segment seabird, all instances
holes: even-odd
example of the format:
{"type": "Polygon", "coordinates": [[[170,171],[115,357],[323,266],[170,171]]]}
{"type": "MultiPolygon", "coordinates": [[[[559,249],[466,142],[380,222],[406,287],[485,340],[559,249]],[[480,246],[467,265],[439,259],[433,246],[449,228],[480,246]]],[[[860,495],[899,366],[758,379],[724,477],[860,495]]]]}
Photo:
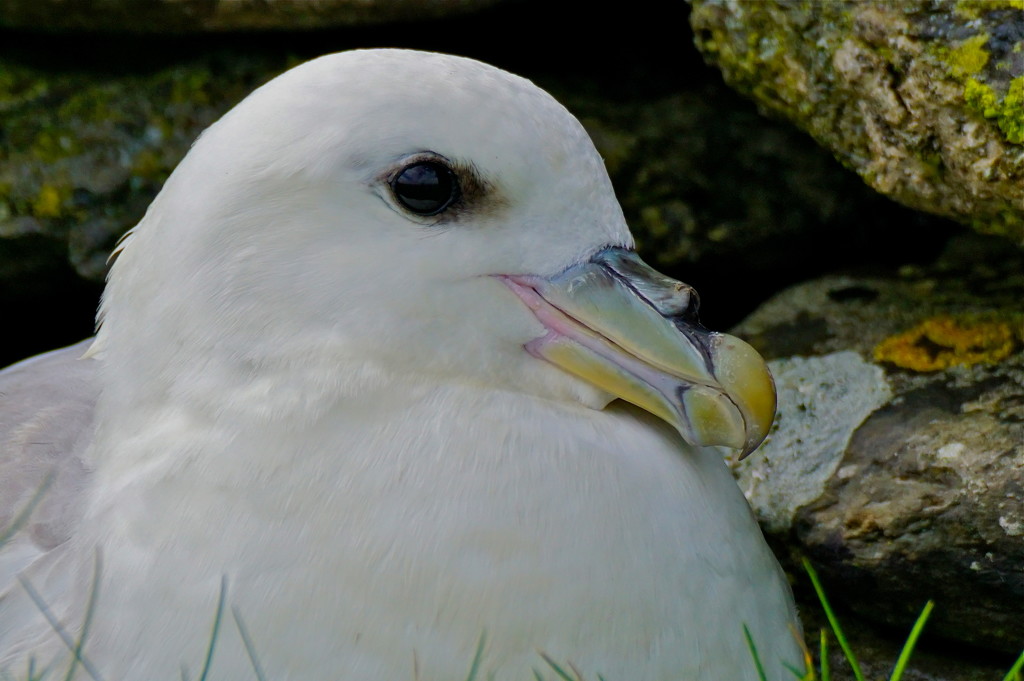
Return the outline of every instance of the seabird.
{"type": "Polygon", "coordinates": [[[23,519],[0,550],[0,669],[20,681],[31,663],[56,675],[126,681],[206,677],[219,680],[451,681],[464,678],[475,657],[480,679],[556,678],[544,657],[606,681],[753,681],[759,677],[743,631],[747,628],[770,680],[781,681],[802,665],[795,610],[787,582],[724,462],[721,446],[749,453],[767,434],[776,407],[772,379],[759,355],[741,340],[700,327],[694,290],[651,269],[639,258],[601,158],[580,123],[549,95],[524,79],[470,59],[406,50],[362,50],[329,55],[298,66],[261,87],[201,135],[137,225],[119,245],[101,305],[96,339],[21,362],[0,373],[0,528],[23,519]]]}

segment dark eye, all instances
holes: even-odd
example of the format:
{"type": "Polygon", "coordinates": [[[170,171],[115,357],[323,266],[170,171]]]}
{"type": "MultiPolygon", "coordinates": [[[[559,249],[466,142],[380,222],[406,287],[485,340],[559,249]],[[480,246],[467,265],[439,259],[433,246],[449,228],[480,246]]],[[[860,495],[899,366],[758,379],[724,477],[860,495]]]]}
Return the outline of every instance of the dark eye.
{"type": "Polygon", "coordinates": [[[408,166],[397,175],[390,184],[395,197],[402,206],[415,214],[423,216],[433,216],[443,211],[459,198],[460,192],[457,178],[450,168],[440,162],[430,161],[421,161],[408,166]]]}

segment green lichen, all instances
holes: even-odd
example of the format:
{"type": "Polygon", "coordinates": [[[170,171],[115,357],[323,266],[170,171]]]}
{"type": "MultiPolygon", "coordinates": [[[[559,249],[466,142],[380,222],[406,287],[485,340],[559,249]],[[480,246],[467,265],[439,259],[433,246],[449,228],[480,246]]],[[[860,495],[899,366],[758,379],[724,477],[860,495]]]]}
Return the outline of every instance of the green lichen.
{"type": "Polygon", "coordinates": [[[980,113],[987,118],[992,118],[998,116],[998,109],[999,99],[993,88],[988,85],[981,82],[974,78],[969,78],[964,86],[963,96],[967,104],[974,110],[980,113]]]}
{"type": "Polygon", "coordinates": [[[1024,0],[958,0],[955,7],[955,12],[961,17],[969,20],[978,19],[981,14],[1000,9],[1024,10],[1024,0]]]}
{"type": "Polygon", "coordinates": [[[922,170],[928,180],[938,182],[945,175],[946,169],[945,159],[942,153],[937,150],[922,150],[918,152],[918,157],[922,164],[922,170]]]}
{"type": "Polygon", "coordinates": [[[52,163],[60,159],[75,155],[81,152],[81,145],[72,134],[65,131],[47,128],[40,131],[36,136],[30,148],[30,153],[37,159],[45,163],[52,163]]]}
{"type": "Polygon", "coordinates": [[[0,113],[4,113],[45,95],[49,89],[49,82],[41,73],[16,66],[3,60],[0,64],[0,113]]]}
{"type": "MultiPolygon", "coordinates": [[[[1024,75],[1012,79],[1002,95],[981,73],[989,63],[990,55],[986,47],[989,37],[988,33],[980,33],[962,41],[954,48],[940,51],[939,56],[947,64],[949,74],[963,84],[963,98],[968,107],[985,118],[994,121],[1007,141],[1014,144],[1024,144],[1024,75]]],[[[983,6],[991,9],[995,3],[985,3],[971,6],[977,9],[983,6]]],[[[1024,0],[1017,0],[1017,5],[1023,4],[1024,0]]],[[[1024,9],[1024,5],[1018,8],[1015,4],[1013,9],[1024,9]]]]}
{"type": "Polygon", "coordinates": [[[172,87],[170,101],[176,104],[186,103],[190,105],[207,105],[211,102],[208,90],[212,77],[210,72],[204,69],[197,70],[177,70],[172,73],[172,87]]]}
{"type": "Polygon", "coordinates": [[[152,183],[155,182],[162,183],[168,176],[170,172],[170,168],[162,159],[159,153],[153,149],[144,149],[138,153],[133,163],[131,172],[133,176],[152,183]]]}
{"type": "MultiPolygon", "coordinates": [[[[840,3],[808,3],[796,7],[781,8],[772,3],[745,3],[737,6],[738,19],[723,25],[713,18],[703,22],[699,16],[690,22],[700,27],[696,34],[696,39],[702,52],[721,67],[729,84],[769,107],[793,119],[801,125],[808,125],[816,105],[812,82],[815,68],[808,65],[807,60],[819,61],[824,68],[830,68],[831,56],[837,47],[836,36],[846,35],[844,28],[852,23],[849,10],[840,3]],[[794,30],[787,21],[779,18],[777,14],[791,11],[808,15],[821,29],[809,35],[794,30]],[[734,41],[733,32],[743,30],[744,41],[734,41]]],[[[710,13],[714,9],[696,4],[693,11],[710,13]]]]}
{"type": "Polygon", "coordinates": [[[989,37],[988,33],[981,33],[962,41],[955,47],[949,50],[946,59],[952,75],[959,77],[977,74],[985,67],[989,60],[990,54],[986,48],[989,37]]]}
{"type": "Polygon", "coordinates": [[[988,119],[994,119],[1008,141],[1015,144],[1024,144],[1024,75],[1011,80],[1005,95],[1000,97],[992,87],[973,78],[969,78],[964,85],[963,97],[969,107],[988,119]]]}
{"type": "Polygon", "coordinates": [[[1024,144],[1024,75],[1012,80],[1002,103],[1002,108],[998,115],[999,127],[1010,142],[1017,144],[1024,144]]]}
{"type": "Polygon", "coordinates": [[[35,217],[44,219],[61,217],[65,212],[65,208],[70,192],[66,187],[61,187],[47,184],[42,186],[39,192],[32,203],[32,213],[35,217]]]}
{"type": "Polygon", "coordinates": [[[117,104],[122,94],[116,87],[105,85],[91,87],[87,87],[71,94],[68,98],[58,109],[56,120],[75,120],[82,124],[96,124],[109,125],[131,121],[117,104]]]}
{"type": "Polygon", "coordinates": [[[1001,210],[992,212],[984,216],[971,218],[970,227],[979,233],[996,235],[1016,239],[1024,232],[1024,223],[1021,219],[1020,214],[1015,208],[1007,207],[1001,210]]]}

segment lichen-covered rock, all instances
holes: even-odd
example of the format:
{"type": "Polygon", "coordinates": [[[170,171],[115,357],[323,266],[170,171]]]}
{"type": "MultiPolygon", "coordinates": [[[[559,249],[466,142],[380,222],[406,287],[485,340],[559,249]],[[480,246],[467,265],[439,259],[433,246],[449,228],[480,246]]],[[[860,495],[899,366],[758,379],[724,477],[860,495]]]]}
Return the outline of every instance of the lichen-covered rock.
{"type": "Polygon", "coordinates": [[[105,0],[89,2],[68,2],[64,0],[0,0],[0,27],[74,31],[110,31],[151,33],[283,29],[314,29],[326,27],[429,20],[478,10],[495,4],[501,0],[214,0],[199,2],[192,0],[105,0]]]}
{"type": "Polygon", "coordinates": [[[920,0],[881,3],[691,0],[695,41],[708,60],[720,68],[729,84],[755,99],[764,110],[788,118],[812,135],[876,189],[909,206],[956,219],[980,231],[998,233],[1024,244],[1024,2],[1020,0],[961,0],[955,3],[920,0]]]}
{"type": "Polygon", "coordinates": [[[797,357],[774,360],[770,364],[779,396],[777,419],[770,441],[759,450],[759,455],[735,464],[742,490],[757,513],[763,527],[769,532],[782,533],[789,530],[799,509],[819,499],[835,476],[853,434],[869,415],[893,398],[881,368],[862,359],[856,352],[844,351],[818,357],[797,357]]]}
{"type": "MultiPolygon", "coordinates": [[[[119,236],[139,220],[166,178],[200,132],[253,88],[289,66],[286,56],[253,53],[239,54],[211,50],[204,55],[128,73],[113,73],[103,68],[86,69],[39,67],[37,57],[22,61],[0,56],[0,302],[7,328],[18,330],[0,338],[0,365],[89,335],[108,255],[119,236]]],[[[39,40],[37,49],[45,51],[54,44],[39,40]]]]}
{"type": "Polygon", "coordinates": [[[969,643],[1017,653],[1024,645],[1024,311],[1024,255],[1006,256],[998,239],[966,236],[953,242],[947,254],[930,268],[906,268],[894,277],[827,277],[792,288],[773,298],[736,329],[765,355],[776,358],[772,363],[779,389],[779,419],[762,449],[737,468],[740,481],[767,528],[813,558],[828,579],[829,591],[869,619],[906,627],[927,598],[937,601],[929,630],[969,643]]]}
{"type": "MultiPolygon", "coordinates": [[[[103,279],[106,257],[117,238],[144,214],[146,207],[197,135],[254,87],[286,67],[282,59],[234,56],[227,61],[212,53],[205,58],[144,75],[110,76],[102,73],[86,74],[66,71],[56,74],[0,59],[0,240],[8,243],[36,235],[62,245],[74,267],[85,279],[103,279]]],[[[0,262],[0,280],[4,279],[6,263],[0,262]]]]}
{"type": "Polygon", "coordinates": [[[697,84],[661,96],[630,99],[585,95],[570,87],[551,89],[581,119],[604,158],[641,251],[657,266],[687,274],[695,263],[710,262],[761,275],[812,266],[815,260],[804,257],[813,251],[834,263],[848,256],[834,232],[858,233],[864,211],[876,215],[876,227],[893,229],[907,221],[907,213],[868,188],[810,140],[784,123],[764,119],[748,104],[718,84],[697,84]]]}

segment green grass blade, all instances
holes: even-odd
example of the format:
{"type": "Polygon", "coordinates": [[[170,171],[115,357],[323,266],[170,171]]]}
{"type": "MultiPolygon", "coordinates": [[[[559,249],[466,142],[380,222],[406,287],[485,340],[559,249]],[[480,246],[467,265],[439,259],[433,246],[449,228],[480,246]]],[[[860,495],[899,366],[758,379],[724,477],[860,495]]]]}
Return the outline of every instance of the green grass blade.
{"type": "Polygon", "coordinates": [[[211,667],[216,641],[219,634],[226,597],[227,585],[227,575],[222,576],[220,591],[209,643],[203,667],[199,677],[198,681],[206,681],[208,675],[211,667]]]}
{"type": "Polygon", "coordinates": [[[23,509],[18,513],[9,526],[0,533],[0,546],[2,546],[14,536],[27,523],[29,518],[42,499],[54,480],[55,473],[51,470],[44,478],[39,487],[23,509]]]}
{"type": "Polygon", "coordinates": [[[805,570],[808,574],[834,634],[854,674],[856,681],[865,681],[864,675],[846,638],[825,594],[817,574],[807,558],[802,560],[805,570]]]}
{"type": "Polygon", "coordinates": [[[889,681],[899,681],[908,662],[919,637],[934,607],[934,602],[929,600],[924,607],[921,613],[915,622],[899,656],[889,681]]]}
{"type": "Polygon", "coordinates": [[[1004,678],[1003,681],[1022,681],[1022,670],[1024,670],[1024,650],[1022,652],[1004,678]]]}
{"type": "MultiPolygon", "coordinates": [[[[17,578],[21,585],[35,605],[54,631],[71,652],[75,653],[77,644],[59,621],[43,598],[22,573],[17,578]]],[[[78,661],[94,681],[102,681],[102,677],[96,668],[86,656],[79,651],[78,661]]]]}
{"type": "Polygon", "coordinates": [[[102,568],[102,562],[100,550],[98,548],[94,557],[94,566],[93,577],[80,634],[74,648],[71,662],[66,675],[63,681],[72,681],[76,668],[81,661],[85,642],[91,623],[94,612],[99,586],[99,581],[102,568]]]}
{"type": "Polygon", "coordinates": [[[540,655],[545,662],[563,681],[580,681],[572,677],[559,666],[550,656],[545,653],[541,652],[540,655]]]}
{"type": "Polygon", "coordinates": [[[238,607],[232,607],[232,614],[238,630],[241,637],[255,675],[258,681],[266,681],[266,676],[256,654],[254,645],[248,630],[243,621],[238,607]]]}
{"type": "Polygon", "coordinates": [[[813,681],[813,671],[809,672],[802,672],[794,666],[784,662],[783,665],[786,670],[790,672],[797,681],[813,681]]]}
{"type": "Polygon", "coordinates": [[[828,644],[827,633],[825,629],[820,629],[820,675],[821,681],[830,681],[830,671],[828,655],[828,644]]]}
{"type": "Polygon", "coordinates": [[[478,642],[467,678],[467,681],[475,681],[477,675],[481,664],[486,638],[486,631],[482,632],[478,642]]]}
{"type": "Polygon", "coordinates": [[[743,630],[745,639],[756,669],[760,681],[766,681],[768,680],[751,634],[746,624],[743,624],[743,630]]]}

